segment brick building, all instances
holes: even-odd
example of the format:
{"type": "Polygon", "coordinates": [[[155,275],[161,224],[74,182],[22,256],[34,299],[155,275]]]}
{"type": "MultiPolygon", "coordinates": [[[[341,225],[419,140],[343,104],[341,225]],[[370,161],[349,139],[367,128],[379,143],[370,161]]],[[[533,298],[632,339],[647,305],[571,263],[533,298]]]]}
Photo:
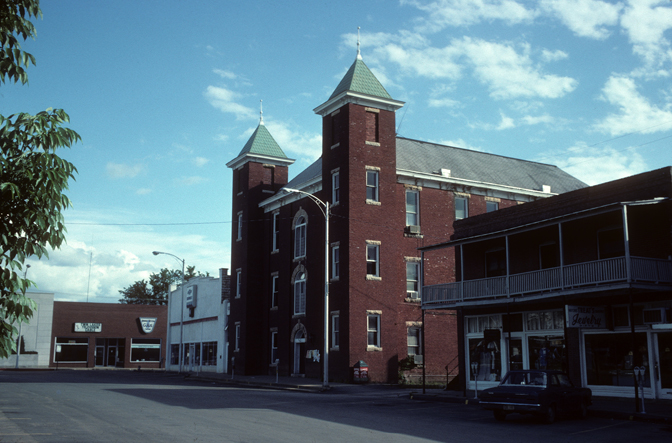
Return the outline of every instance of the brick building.
{"type": "MultiPolygon", "coordinates": [[[[263,119],[238,156],[226,165],[233,169],[232,285],[229,344],[237,373],[258,374],[278,370],[281,374],[321,378],[323,369],[325,318],[326,310],[329,335],[329,379],[351,380],[353,365],[361,360],[368,364],[371,381],[397,382],[400,360],[423,364],[427,374],[445,378],[447,366],[457,366],[457,324],[454,312],[428,312],[423,325],[419,294],[420,246],[449,240],[454,220],[584,187],[583,183],[552,166],[398,137],[396,133],[395,113],[404,103],[393,99],[367,67],[359,55],[327,101],[313,110],[322,117],[322,157],[289,181],[290,160],[263,124],[263,119]],[[328,254],[329,307],[324,306],[325,259],[328,254]],[[329,237],[325,239],[325,203],[329,203],[329,237]]],[[[426,281],[439,283],[446,269],[454,267],[454,257],[446,254],[425,266],[426,281]]]]}
{"type": "Polygon", "coordinates": [[[51,357],[49,361],[49,367],[91,368],[96,367],[141,368],[163,368],[165,361],[164,349],[167,329],[167,307],[156,305],[117,304],[101,303],[61,302],[55,301],[53,305],[53,319],[51,335],[51,357]]]}
{"type": "Polygon", "coordinates": [[[483,388],[494,386],[508,369],[566,369],[574,383],[591,388],[594,395],[636,397],[635,367],[645,368],[644,395],[648,398],[672,399],[672,187],[672,167],[661,169],[571,192],[497,212],[457,221],[450,241],[422,248],[424,262],[431,264],[434,256],[456,255],[458,266],[443,269],[443,282],[436,284],[436,279],[423,286],[422,305],[427,311],[458,310],[460,369],[471,374],[466,389],[483,388]]]}

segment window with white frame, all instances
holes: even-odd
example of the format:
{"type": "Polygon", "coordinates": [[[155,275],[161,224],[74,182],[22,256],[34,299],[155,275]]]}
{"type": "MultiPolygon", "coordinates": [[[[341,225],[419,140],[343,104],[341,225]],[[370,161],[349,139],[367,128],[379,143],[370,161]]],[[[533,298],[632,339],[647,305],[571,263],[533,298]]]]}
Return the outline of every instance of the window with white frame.
{"type": "Polygon", "coordinates": [[[295,225],[294,232],[295,236],[294,241],[294,258],[300,258],[305,257],[306,253],[306,242],[307,220],[305,216],[301,215],[297,220],[295,225]]]}
{"type": "Polygon", "coordinates": [[[274,214],[273,212],[273,225],[272,230],[273,228],[272,239],[272,250],[277,252],[279,245],[279,212],[275,212],[274,214]]]}
{"type": "Polygon", "coordinates": [[[421,346],[422,340],[421,341],[422,328],[419,326],[411,326],[407,328],[407,355],[412,356],[417,356],[423,355],[421,346]]]}
{"type": "Polygon", "coordinates": [[[331,276],[332,280],[338,279],[340,275],[340,245],[332,245],[332,252],[331,256],[332,256],[331,276]]]}
{"type": "Polygon", "coordinates": [[[379,171],[375,170],[366,170],[366,198],[368,201],[377,202],[379,201],[379,171]]]}
{"type": "Polygon", "coordinates": [[[278,275],[272,275],[272,283],[271,288],[272,292],[271,297],[271,308],[276,308],[278,305],[278,275]]]}
{"type": "Polygon", "coordinates": [[[331,348],[338,350],[340,343],[340,315],[337,313],[333,313],[331,317],[331,348]]]}
{"type": "Polygon", "coordinates": [[[241,212],[238,213],[237,232],[237,240],[241,240],[242,238],[242,231],[243,217],[243,213],[241,212]]]}
{"type": "Polygon", "coordinates": [[[131,362],[161,362],[161,339],[155,338],[131,338],[131,362]]]}
{"type": "Polygon", "coordinates": [[[499,208],[499,203],[494,201],[486,201],[486,212],[493,212],[498,210],[499,208]]]}
{"type": "Polygon", "coordinates": [[[419,192],[416,190],[406,189],[406,226],[420,226],[419,217],[419,192]]]}
{"type": "Polygon", "coordinates": [[[414,300],[419,300],[419,267],[420,267],[418,262],[410,262],[410,261],[406,263],[407,296],[407,298],[414,300]]]}
{"type": "Polygon", "coordinates": [[[298,315],[305,314],[306,306],[306,275],[304,271],[300,271],[296,276],[294,284],[294,315],[298,315]]]}
{"type": "Polygon", "coordinates": [[[88,338],[78,338],[56,337],[55,341],[54,356],[54,362],[85,363],[88,361],[88,338]]]}
{"type": "Polygon", "coordinates": [[[340,176],[338,171],[332,173],[332,204],[337,204],[340,200],[340,176]]]}
{"type": "Polygon", "coordinates": [[[378,313],[367,313],[367,346],[370,348],[380,348],[380,342],[381,322],[380,324],[381,315],[378,313]]]}
{"type": "Polygon", "coordinates": [[[367,267],[366,271],[368,276],[378,277],[380,276],[379,263],[379,251],[380,245],[374,244],[367,244],[367,267]]]}
{"type": "Polygon", "coordinates": [[[235,297],[239,298],[241,297],[242,287],[242,270],[237,268],[236,273],[236,293],[235,297]]]}
{"type": "Polygon", "coordinates": [[[238,321],[235,325],[235,346],[234,350],[238,351],[240,350],[241,332],[241,326],[239,322],[238,321]]]}
{"type": "Polygon", "coordinates": [[[468,217],[468,198],[460,196],[455,196],[455,220],[463,219],[468,217]]]}
{"type": "Polygon", "coordinates": [[[277,344],[278,336],[278,332],[276,331],[272,331],[271,334],[271,357],[270,355],[271,361],[270,359],[271,364],[275,364],[278,359],[278,342],[277,344]]]}

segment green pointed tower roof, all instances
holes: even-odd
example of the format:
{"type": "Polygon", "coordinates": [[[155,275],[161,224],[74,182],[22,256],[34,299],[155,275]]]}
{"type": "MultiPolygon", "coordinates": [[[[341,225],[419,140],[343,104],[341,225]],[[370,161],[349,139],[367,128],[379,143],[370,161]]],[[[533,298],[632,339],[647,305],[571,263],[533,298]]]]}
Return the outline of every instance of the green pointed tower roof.
{"type": "Polygon", "coordinates": [[[262,120],[256,129],[241,151],[239,156],[246,154],[259,155],[284,159],[288,158],[265,126],[262,120]]]}
{"type": "Polygon", "coordinates": [[[260,111],[260,120],[259,124],[237,157],[229,162],[227,166],[231,168],[235,168],[250,161],[261,161],[264,163],[287,166],[293,163],[294,159],[289,159],[280,147],[266,127],[263,120],[263,111],[260,111]]]}
{"type": "Polygon", "coordinates": [[[331,99],[346,91],[350,91],[387,99],[393,99],[363,61],[359,53],[356,59],[349,69],[346,74],[330,97],[331,99]]]}
{"type": "Polygon", "coordinates": [[[363,61],[360,50],[359,35],[358,33],[357,52],[356,59],[327,101],[313,110],[318,114],[324,116],[334,111],[347,103],[354,103],[386,110],[395,111],[403,106],[403,102],[393,99],[363,61]]]}

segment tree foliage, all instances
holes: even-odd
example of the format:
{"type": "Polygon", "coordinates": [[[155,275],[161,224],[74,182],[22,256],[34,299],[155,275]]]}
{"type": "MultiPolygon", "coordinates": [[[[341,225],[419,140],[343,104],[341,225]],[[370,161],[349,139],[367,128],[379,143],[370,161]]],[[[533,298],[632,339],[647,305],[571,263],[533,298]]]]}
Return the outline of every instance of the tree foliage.
{"type": "MultiPolygon", "coordinates": [[[[164,268],[158,273],[152,273],[149,278],[148,282],[144,280],[137,281],[124,289],[119,291],[123,298],[119,300],[120,303],[127,304],[166,305],[171,284],[180,284],[182,279],[182,273],[178,270],[171,270],[164,268]]],[[[210,273],[203,274],[195,270],[195,266],[187,266],[185,270],[185,282],[195,277],[204,276],[208,276],[210,273]]]]}
{"type": "MultiPolygon", "coordinates": [[[[65,229],[62,211],[70,206],[70,200],[63,193],[68,187],[68,182],[77,171],[74,165],[58,156],[55,150],[70,146],[81,139],[77,132],[61,126],[69,122],[69,117],[63,110],[50,108],[35,115],[21,113],[5,116],[0,115],[0,266],[1,291],[0,296],[0,358],[7,357],[16,345],[12,336],[18,332],[12,323],[28,321],[36,304],[24,295],[31,282],[25,278],[25,261],[28,256],[48,257],[48,249],[58,248],[65,239],[65,229]]],[[[27,74],[24,68],[36,63],[33,56],[21,50],[19,39],[34,38],[35,30],[29,18],[42,16],[38,0],[1,0],[0,5],[0,84],[9,81],[27,83],[27,74]]]]}

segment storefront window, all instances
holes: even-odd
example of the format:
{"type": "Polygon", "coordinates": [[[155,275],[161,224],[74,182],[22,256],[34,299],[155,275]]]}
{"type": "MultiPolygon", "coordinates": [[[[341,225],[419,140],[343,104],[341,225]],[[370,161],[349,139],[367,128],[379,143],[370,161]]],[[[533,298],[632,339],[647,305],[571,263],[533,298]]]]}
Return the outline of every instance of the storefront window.
{"type": "Polygon", "coordinates": [[[145,339],[131,339],[131,362],[161,362],[161,339],[152,339],[149,338],[145,339]]]}
{"type": "Polygon", "coordinates": [[[179,363],[179,349],[180,345],[178,344],[172,344],[171,347],[171,352],[170,361],[171,365],[178,365],[179,363]]]}
{"type": "Polygon", "coordinates": [[[65,338],[57,337],[56,342],[54,360],[55,362],[86,363],[88,360],[88,338],[65,338]]]}
{"type": "Polygon", "coordinates": [[[541,369],[562,370],[566,369],[564,348],[565,349],[564,337],[560,336],[528,336],[528,346],[530,365],[530,369],[541,369]]]}
{"type": "Polygon", "coordinates": [[[613,334],[585,334],[585,354],[587,381],[589,385],[622,386],[634,386],[634,367],[641,366],[646,367],[644,386],[650,387],[650,371],[648,367],[647,341],[646,333],[635,333],[635,353],[632,352],[632,335],[628,333],[617,333],[613,334]]]}
{"type": "Polygon", "coordinates": [[[474,380],[474,375],[478,381],[499,381],[501,377],[501,354],[498,341],[493,340],[488,342],[484,339],[480,338],[469,339],[470,359],[470,380],[474,380]],[[476,373],[474,374],[471,364],[476,363],[476,373]]]}
{"type": "Polygon", "coordinates": [[[217,366],[217,342],[206,342],[202,344],[203,348],[203,366],[217,366]]]}

